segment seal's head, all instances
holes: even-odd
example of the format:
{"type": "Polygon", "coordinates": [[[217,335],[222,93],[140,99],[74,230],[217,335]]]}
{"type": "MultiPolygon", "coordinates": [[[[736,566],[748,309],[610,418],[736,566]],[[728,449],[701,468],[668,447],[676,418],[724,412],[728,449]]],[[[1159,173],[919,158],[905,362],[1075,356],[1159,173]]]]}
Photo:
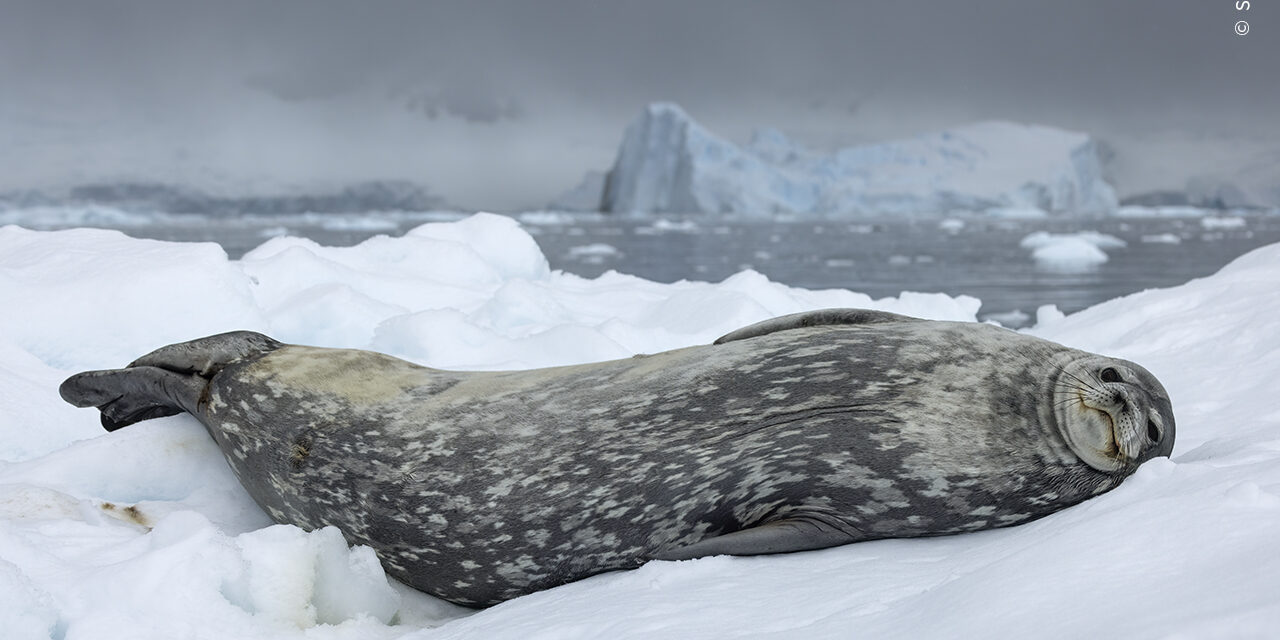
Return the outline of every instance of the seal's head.
{"type": "Polygon", "coordinates": [[[1073,452],[1089,466],[1102,472],[1127,474],[1151,458],[1170,455],[1175,440],[1175,422],[1168,394],[1155,376],[1139,365],[1123,360],[1088,354],[1083,354],[1065,362],[1051,382],[1055,425],[1073,452]]]}

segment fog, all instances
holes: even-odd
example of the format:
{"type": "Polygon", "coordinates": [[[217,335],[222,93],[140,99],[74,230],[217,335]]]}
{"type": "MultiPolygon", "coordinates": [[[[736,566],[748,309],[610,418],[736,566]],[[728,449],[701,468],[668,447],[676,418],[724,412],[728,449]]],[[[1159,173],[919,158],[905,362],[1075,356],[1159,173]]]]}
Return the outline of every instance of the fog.
{"type": "Polygon", "coordinates": [[[1280,154],[1280,74],[1273,65],[1280,56],[1280,16],[1264,2],[1238,13],[1234,0],[1030,3],[983,0],[975,2],[478,2],[30,2],[6,0],[0,6],[0,190],[43,188],[109,180],[162,181],[227,192],[311,190],[363,180],[398,179],[417,181],[462,208],[506,210],[541,206],[575,183],[586,170],[608,168],[626,124],[651,100],[676,100],[709,129],[738,141],[759,126],[774,126],[819,149],[880,140],[992,118],[1061,126],[1097,134],[1118,149],[1121,192],[1177,186],[1198,172],[1280,154]],[[1253,27],[1245,37],[1232,32],[1240,18],[1253,27]]]}

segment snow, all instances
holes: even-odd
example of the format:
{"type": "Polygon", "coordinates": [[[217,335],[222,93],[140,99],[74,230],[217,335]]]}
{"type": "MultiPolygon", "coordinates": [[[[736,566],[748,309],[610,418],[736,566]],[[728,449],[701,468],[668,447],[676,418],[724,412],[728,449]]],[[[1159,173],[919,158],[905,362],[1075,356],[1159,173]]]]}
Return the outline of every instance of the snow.
{"type": "Polygon", "coordinates": [[[673,103],[654,103],[628,128],[607,179],[592,174],[566,198],[587,201],[599,184],[603,189],[601,201],[605,211],[629,213],[734,213],[758,215],[784,213],[863,214],[920,214],[1001,209],[1009,215],[1060,213],[1107,214],[1118,206],[1113,188],[1104,179],[1099,144],[1085,134],[1046,127],[1003,122],[983,122],[913,138],[842,149],[828,155],[808,150],[775,130],[760,130],[748,146],[742,148],[710,132],[673,103]]]}
{"type": "Polygon", "coordinates": [[[463,610],[387,581],[367,548],[349,548],[332,528],[310,532],[271,523],[241,489],[203,428],[187,415],[147,421],[110,434],[101,431],[95,411],[73,409],[57,398],[57,383],[76,370],[118,366],[159,345],[229,329],[258,329],[290,342],[373,348],[437,367],[496,368],[546,366],[612,358],[708,342],[724,332],[770,316],[821,307],[861,306],[939,319],[974,320],[980,303],[974,298],[914,293],[878,300],[846,290],[810,291],[783,286],[749,270],[719,282],[655,283],[612,271],[592,280],[551,270],[530,236],[512,219],[482,214],[458,222],[426,224],[399,238],[377,237],[355,247],[331,248],[296,238],[276,238],[235,262],[214,245],[156,242],[98,230],[38,232],[10,226],[0,232],[0,531],[0,625],[6,638],[124,639],[215,638],[586,638],[875,637],[1268,637],[1280,618],[1280,412],[1273,401],[1280,372],[1280,244],[1254,250],[1206,279],[1113,300],[1069,316],[1042,306],[1031,334],[1139,362],[1158,376],[1172,396],[1179,426],[1174,458],[1151,461],[1115,491],[1026,526],[943,538],[881,541],[784,556],[656,562],[527,596],[484,611],[463,610]]]}

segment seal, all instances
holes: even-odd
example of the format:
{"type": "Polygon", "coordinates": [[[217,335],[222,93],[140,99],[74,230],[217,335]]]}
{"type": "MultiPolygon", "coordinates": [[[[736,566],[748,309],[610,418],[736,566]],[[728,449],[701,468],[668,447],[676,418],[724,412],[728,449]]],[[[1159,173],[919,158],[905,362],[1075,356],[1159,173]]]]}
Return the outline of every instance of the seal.
{"type": "Polygon", "coordinates": [[[621,360],[525,371],[457,372],[423,367],[379,353],[289,345],[253,332],[235,332],[163,347],[122,369],[79,373],[62,384],[61,396],[78,407],[97,406],[108,431],[154,417],[186,411],[204,423],[245,489],[273,519],[310,529],[330,525],[377,551],[389,574],[427,593],[469,606],[484,606],[610,570],[634,568],[648,561],[801,551],[881,538],[953,534],[1025,523],[1113,489],[1142,462],[1173,450],[1175,424],[1168,393],[1143,367],[984,324],[928,321],[875,311],[830,310],[777,318],[730,333],[714,343],[621,360]]]}

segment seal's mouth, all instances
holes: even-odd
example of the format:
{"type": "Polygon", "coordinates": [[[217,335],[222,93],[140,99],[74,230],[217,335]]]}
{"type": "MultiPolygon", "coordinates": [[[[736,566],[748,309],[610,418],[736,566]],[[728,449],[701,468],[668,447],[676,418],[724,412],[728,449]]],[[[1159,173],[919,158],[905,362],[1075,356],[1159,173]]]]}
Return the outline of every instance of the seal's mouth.
{"type": "Polygon", "coordinates": [[[1115,409],[1109,406],[1098,406],[1081,390],[1072,391],[1074,411],[1067,414],[1069,418],[1073,412],[1078,421],[1088,426],[1087,430],[1093,437],[1087,439],[1090,449],[1098,455],[1115,461],[1119,464],[1124,464],[1129,456],[1122,445],[1124,441],[1118,429],[1118,421],[1115,409]]]}
{"type": "Polygon", "coordinates": [[[1108,432],[1109,437],[1104,447],[1099,453],[1109,457],[1121,459],[1128,457],[1121,445],[1122,441],[1116,429],[1116,418],[1111,411],[1088,406],[1082,399],[1081,404],[1099,413],[1106,418],[1109,427],[1108,432]]]}

